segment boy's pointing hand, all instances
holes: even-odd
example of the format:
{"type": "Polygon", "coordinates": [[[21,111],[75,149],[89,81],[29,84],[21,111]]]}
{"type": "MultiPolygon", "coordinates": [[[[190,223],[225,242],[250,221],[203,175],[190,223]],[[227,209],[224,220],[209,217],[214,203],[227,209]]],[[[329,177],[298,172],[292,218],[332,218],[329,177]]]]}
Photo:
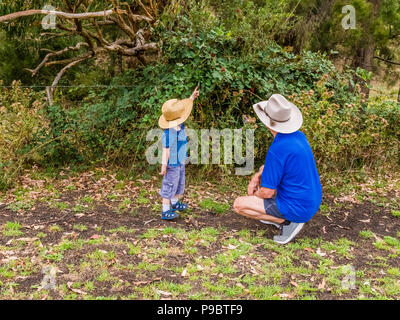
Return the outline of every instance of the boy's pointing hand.
{"type": "Polygon", "coordinates": [[[196,87],[192,94],[190,98],[193,100],[195,100],[199,95],[199,90],[197,85],[196,87]]]}

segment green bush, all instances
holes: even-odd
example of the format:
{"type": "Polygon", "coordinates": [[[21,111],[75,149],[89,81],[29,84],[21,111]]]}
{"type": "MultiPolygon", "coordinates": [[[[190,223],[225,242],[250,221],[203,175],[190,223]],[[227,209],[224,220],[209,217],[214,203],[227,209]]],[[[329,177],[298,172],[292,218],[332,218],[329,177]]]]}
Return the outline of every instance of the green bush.
{"type": "MultiPolygon", "coordinates": [[[[287,95],[314,88],[314,84],[322,75],[335,70],[334,65],[321,54],[306,52],[301,56],[293,54],[290,48],[285,49],[272,42],[255,56],[242,55],[242,41],[232,37],[220,27],[200,32],[193,32],[191,22],[182,17],[181,25],[171,30],[159,25],[157,32],[163,41],[163,59],[160,63],[124,73],[114,78],[106,90],[93,90],[82,102],[79,107],[67,108],[57,105],[47,108],[47,114],[50,124],[49,140],[55,140],[42,149],[47,161],[58,163],[73,161],[85,162],[100,161],[107,163],[134,163],[145,166],[144,156],[147,145],[145,139],[148,129],[157,127],[161,106],[165,100],[176,97],[188,97],[196,85],[200,82],[201,94],[194,108],[191,126],[201,128],[243,128],[243,115],[251,115],[252,111],[251,104],[262,99],[267,99],[271,94],[278,92],[287,95]]],[[[337,91],[336,101],[350,99],[346,88],[339,87],[333,80],[330,86],[337,91]]],[[[337,77],[341,77],[340,73],[335,73],[337,77]]]]}
{"type": "Polygon", "coordinates": [[[0,189],[4,189],[12,185],[23,169],[24,164],[30,161],[37,161],[41,158],[36,149],[31,146],[37,143],[36,138],[36,134],[47,126],[46,121],[41,112],[44,103],[43,94],[38,93],[26,88],[21,88],[20,82],[13,81],[11,88],[2,87],[2,81],[0,81],[0,178],[0,189]]]}
{"type": "Polygon", "coordinates": [[[378,103],[374,102],[366,103],[363,94],[356,91],[353,95],[354,100],[343,104],[334,103],[329,100],[336,93],[327,87],[330,76],[326,75],[316,83],[315,90],[305,91],[299,95],[295,94],[291,96],[292,100],[302,111],[304,119],[304,124],[301,130],[306,134],[310,143],[320,170],[346,170],[368,166],[374,169],[399,164],[400,132],[400,105],[394,102],[378,103]]]}
{"type": "MultiPolygon", "coordinates": [[[[368,166],[375,167],[398,163],[399,155],[400,106],[394,102],[372,100],[368,102],[351,80],[356,76],[353,71],[339,72],[323,54],[307,52],[297,55],[289,48],[284,48],[271,41],[255,54],[244,54],[243,39],[234,38],[224,27],[210,25],[202,30],[195,29],[187,18],[181,17],[172,29],[161,22],[156,28],[155,33],[163,44],[163,56],[159,63],[145,66],[121,74],[113,78],[106,89],[92,88],[71,98],[68,94],[60,95],[54,106],[46,106],[41,102],[44,95],[28,90],[23,90],[16,85],[10,90],[3,88],[0,94],[1,108],[1,186],[7,188],[20,173],[24,164],[35,162],[44,167],[76,163],[84,167],[95,164],[134,166],[136,173],[149,168],[145,158],[145,150],[151,144],[146,142],[146,135],[149,129],[157,127],[162,103],[168,99],[188,97],[196,85],[200,83],[201,94],[196,103],[189,124],[190,128],[237,128],[256,127],[255,120],[245,123],[244,118],[250,119],[255,117],[251,105],[256,102],[267,99],[274,93],[281,93],[298,105],[304,116],[304,125],[302,129],[308,137],[320,170],[343,170],[368,166]],[[72,101],[78,97],[82,97],[82,102],[72,101]]],[[[255,132],[255,155],[257,160],[262,161],[272,137],[261,124],[255,132]]]]}

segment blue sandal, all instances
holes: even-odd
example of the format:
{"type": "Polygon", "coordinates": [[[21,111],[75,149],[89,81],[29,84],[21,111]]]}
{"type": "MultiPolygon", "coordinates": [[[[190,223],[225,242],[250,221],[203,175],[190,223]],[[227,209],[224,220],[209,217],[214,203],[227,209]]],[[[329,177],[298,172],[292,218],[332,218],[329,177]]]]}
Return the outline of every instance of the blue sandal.
{"type": "Polygon", "coordinates": [[[179,217],[180,216],[171,209],[170,210],[163,212],[162,211],[161,219],[164,220],[172,220],[179,217]]]}
{"type": "Polygon", "coordinates": [[[171,205],[172,210],[177,211],[183,211],[187,209],[188,209],[188,205],[184,203],[183,203],[180,201],[178,201],[175,205],[171,205]]]}

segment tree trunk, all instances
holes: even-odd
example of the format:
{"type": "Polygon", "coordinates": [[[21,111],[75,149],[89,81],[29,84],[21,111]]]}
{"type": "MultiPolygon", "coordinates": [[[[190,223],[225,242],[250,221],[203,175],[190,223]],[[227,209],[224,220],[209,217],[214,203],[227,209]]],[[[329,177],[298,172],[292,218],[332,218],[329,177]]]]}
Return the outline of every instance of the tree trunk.
{"type": "MultiPolygon", "coordinates": [[[[355,71],[358,67],[364,69],[368,71],[372,71],[373,69],[373,63],[375,48],[375,44],[371,43],[369,45],[361,48],[358,48],[355,55],[352,66],[355,71]]],[[[366,95],[366,99],[368,99],[369,95],[369,91],[368,82],[365,80],[359,77],[355,77],[354,81],[359,84],[360,84],[361,88],[361,92],[362,92],[366,95]]]]}
{"type": "MultiPolygon", "coordinates": [[[[356,70],[358,66],[359,67],[364,69],[368,71],[373,71],[373,64],[374,54],[376,47],[376,42],[372,35],[368,33],[368,29],[363,32],[367,32],[365,35],[367,39],[365,43],[362,47],[357,48],[354,56],[352,68],[356,70]]],[[[382,0],[369,0],[373,6],[373,10],[371,18],[373,23],[378,18],[380,3],[381,5],[382,0]]],[[[361,85],[361,90],[365,95],[368,100],[369,95],[369,91],[368,84],[365,80],[357,77],[359,79],[354,80],[361,85]]]]}
{"type": "Polygon", "coordinates": [[[400,103],[400,86],[399,88],[397,100],[398,103],[400,103]]]}
{"type": "Polygon", "coordinates": [[[316,30],[320,27],[321,23],[325,20],[329,13],[332,5],[336,0],[325,0],[316,10],[316,12],[309,12],[300,23],[297,23],[295,27],[286,36],[285,42],[294,47],[294,53],[300,54],[305,46],[315,34],[316,30]]]}

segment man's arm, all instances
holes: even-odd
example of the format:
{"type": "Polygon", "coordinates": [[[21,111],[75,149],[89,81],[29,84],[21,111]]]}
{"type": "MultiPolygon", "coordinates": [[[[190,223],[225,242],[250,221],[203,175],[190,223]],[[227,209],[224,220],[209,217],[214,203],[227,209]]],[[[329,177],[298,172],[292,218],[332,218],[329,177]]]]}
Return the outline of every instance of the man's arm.
{"type": "Polygon", "coordinates": [[[253,194],[256,196],[260,198],[265,199],[272,198],[275,194],[276,196],[276,191],[275,189],[271,189],[263,187],[261,187],[253,194]]]}
{"type": "Polygon", "coordinates": [[[272,198],[275,194],[276,196],[276,190],[263,187],[260,186],[260,182],[262,173],[264,168],[264,164],[255,175],[254,174],[250,182],[249,181],[248,191],[248,195],[253,195],[263,199],[272,198]]]}
{"type": "Polygon", "coordinates": [[[248,196],[255,195],[255,192],[259,189],[260,185],[260,181],[263,169],[264,169],[264,165],[260,167],[258,172],[255,174],[253,176],[250,181],[248,185],[248,196]]]}

